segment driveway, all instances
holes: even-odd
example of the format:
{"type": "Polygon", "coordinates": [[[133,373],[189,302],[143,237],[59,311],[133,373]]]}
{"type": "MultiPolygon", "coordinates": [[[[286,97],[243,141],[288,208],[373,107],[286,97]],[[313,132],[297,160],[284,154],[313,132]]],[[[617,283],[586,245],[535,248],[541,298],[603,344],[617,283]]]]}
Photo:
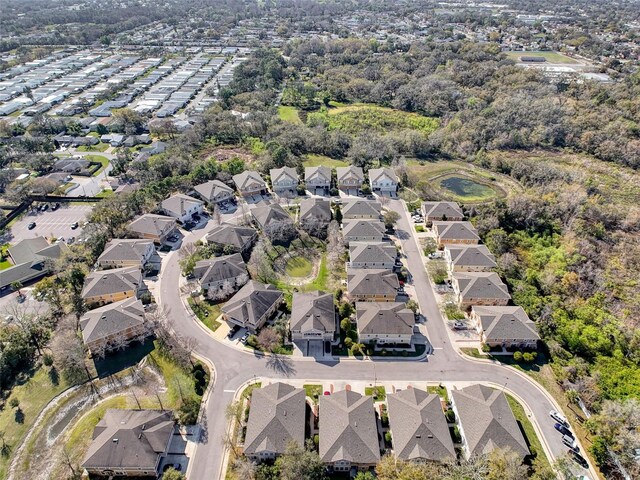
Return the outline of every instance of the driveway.
{"type": "MultiPolygon", "coordinates": [[[[400,214],[397,230],[412,275],[420,310],[427,320],[425,325],[428,339],[433,346],[433,353],[426,362],[408,362],[389,360],[364,361],[350,360],[317,362],[313,359],[273,358],[257,356],[228,346],[212,337],[206,329],[197,322],[181,301],[179,288],[180,271],[178,252],[172,251],[164,258],[160,284],[160,302],[167,311],[171,311],[170,326],[177,334],[198,339],[195,353],[211,362],[215,369],[215,382],[205,406],[205,427],[208,441],[199,444],[192,459],[189,479],[224,478],[221,441],[227,429],[225,406],[233,400],[235,391],[248,381],[257,377],[289,379],[315,379],[335,385],[344,380],[369,380],[406,382],[488,382],[517,396],[531,414],[531,419],[542,434],[541,439],[555,457],[562,455],[566,450],[548,415],[549,410],[558,408],[549,394],[527,376],[513,369],[499,364],[475,361],[460,356],[451,345],[445,323],[438,308],[404,205],[400,200],[390,200],[387,206],[400,214]]],[[[206,228],[188,234],[184,243],[194,242],[202,237],[215,225],[210,221],[206,228]]]]}

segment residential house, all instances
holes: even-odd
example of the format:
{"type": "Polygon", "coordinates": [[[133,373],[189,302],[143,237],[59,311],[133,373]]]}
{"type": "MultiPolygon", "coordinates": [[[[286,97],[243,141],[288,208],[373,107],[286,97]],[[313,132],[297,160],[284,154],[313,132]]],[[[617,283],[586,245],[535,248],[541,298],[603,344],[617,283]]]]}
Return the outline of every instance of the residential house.
{"type": "Polygon", "coordinates": [[[380,203],[376,201],[357,199],[352,199],[345,202],[341,210],[343,221],[356,220],[381,220],[382,217],[381,212],[382,207],[380,203]]]}
{"type": "Polygon", "coordinates": [[[243,253],[248,252],[257,238],[257,231],[253,228],[240,226],[231,224],[224,223],[212,229],[206,236],[205,239],[208,244],[215,244],[221,246],[225,252],[234,253],[232,252],[243,253]]]}
{"type": "Polygon", "coordinates": [[[278,222],[292,224],[293,220],[289,214],[278,204],[270,204],[261,206],[251,209],[251,213],[257,225],[263,230],[269,226],[278,222]]]}
{"type": "Polygon", "coordinates": [[[248,280],[248,275],[245,263],[240,253],[207,259],[196,262],[193,272],[194,277],[198,280],[202,289],[218,291],[225,290],[223,293],[227,296],[234,292],[248,280]]]}
{"type": "Polygon", "coordinates": [[[518,306],[476,306],[472,307],[470,319],[476,324],[476,328],[481,337],[482,342],[491,347],[496,346],[535,349],[540,339],[535,322],[530,319],[522,307],[518,306]]]}
{"type": "Polygon", "coordinates": [[[142,148],[139,152],[145,153],[151,155],[156,155],[162,153],[166,151],[167,145],[167,143],[160,141],[155,141],[153,142],[152,142],[151,146],[142,148]]]}
{"type": "Polygon", "coordinates": [[[345,221],[342,226],[343,237],[346,242],[381,242],[386,238],[387,238],[385,226],[381,221],[375,220],[352,220],[350,221],[345,221]]]}
{"type": "Polygon", "coordinates": [[[104,476],[157,476],[160,472],[160,465],[163,458],[167,455],[170,443],[174,433],[175,425],[173,412],[165,410],[137,410],[107,409],[103,418],[99,421],[94,429],[91,443],[81,466],[91,475],[104,476]]]}
{"type": "Polygon", "coordinates": [[[132,297],[117,302],[108,304],[85,313],[80,320],[80,326],[84,342],[92,354],[100,357],[107,351],[119,348],[135,340],[144,338],[152,332],[146,322],[144,314],[144,307],[141,301],[132,297]]]}
{"type": "Polygon", "coordinates": [[[463,439],[464,453],[465,458],[484,455],[497,448],[504,449],[508,448],[519,455],[523,460],[530,452],[505,395],[502,391],[483,385],[476,384],[457,390],[452,391],[451,399],[452,407],[459,421],[459,430],[463,439]]]}
{"type": "Polygon", "coordinates": [[[372,398],[349,390],[343,390],[319,397],[319,454],[323,462],[335,471],[349,472],[353,468],[364,470],[374,467],[380,460],[380,445],[378,439],[377,425],[372,398]]]}
{"type": "Polygon", "coordinates": [[[131,266],[106,270],[100,270],[91,272],[86,276],[84,286],[81,295],[84,301],[90,306],[97,305],[98,306],[120,301],[132,297],[138,298],[140,293],[147,289],[144,284],[141,270],[136,266],[131,266]]]}
{"type": "Polygon", "coordinates": [[[469,221],[432,221],[432,227],[437,239],[437,243],[441,246],[449,244],[478,244],[480,239],[476,229],[469,221]]]}
{"type": "Polygon", "coordinates": [[[313,194],[318,195],[328,195],[331,189],[332,173],[331,168],[324,166],[316,166],[314,167],[305,167],[305,185],[307,190],[313,194]]]}
{"type": "Polygon", "coordinates": [[[329,200],[317,198],[303,198],[300,203],[299,222],[302,228],[311,228],[319,226],[326,227],[331,220],[332,216],[329,200]]]}
{"type": "Polygon", "coordinates": [[[375,193],[390,195],[395,195],[399,184],[396,174],[388,166],[383,168],[371,169],[368,171],[371,190],[375,193]]]}
{"type": "Polygon", "coordinates": [[[356,318],[359,343],[396,344],[410,345],[413,332],[413,327],[415,323],[415,316],[412,310],[408,309],[405,303],[401,302],[377,302],[365,301],[356,303],[356,318]]]}
{"type": "Polygon", "coordinates": [[[234,192],[232,188],[219,180],[212,180],[195,186],[194,189],[197,194],[210,205],[215,205],[219,203],[232,200],[234,197],[234,192]]]}
{"type": "Polygon", "coordinates": [[[204,203],[200,200],[194,198],[183,194],[174,194],[161,203],[161,208],[165,214],[176,219],[181,223],[185,223],[192,220],[194,215],[199,215],[203,213],[204,209],[204,203]]]}
{"type": "Polygon", "coordinates": [[[391,270],[395,267],[398,256],[398,252],[396,248],[393,244],[386,242],[349,242],[349,256],[350,260],[346,267],[355,269],[360,268],[367,268],[391,270]]]}
{"type": "Polygon", "coordinates": [[[297,195],[297,188],[299,181],[296,169],[291,167],[282,167],[284,168],[271,169],[270,174],[272,189],[273,192],[280,196],[287,196],[292,197],[297,195]]]}
{"type": "Polygon", "coordinates": [[[439,462],[449,459],[456,460],[456,454],[442,406],[440,396],[415,388],[407,388],[387,395],[389,424],[393,440],[394,453],[399,459],[407,461],[435,461],[439,462]]]}
{"type": "Polygon", "coordinates": [[[444,251],[444,257],[451,272],[486,272],[490,271],[497,266],[494,256],[485,245],[446,245],[444,251]]]}
{"type": "Polygon", "coordinates": [[[378,269],[347,269],[347,287],[349,295],[352,301],[385,302],[395,302],[399,285],[398,278],[396,274],[388,270],[378,269]]]}
{"type": "Polygon", "coordinates": [[[139,238],[150,240],[157,244],[162,244],[166,242],[168,238],[176,232],[177,226],[176,219],[164,215],[148,214],[143,214],[132,221],[127,225],[127,230],[139,238]]]}
{"type": "Polygon", "coordinates": [[[337,317],[333,294],[319,291],[313,291],[311,292],[295,292],[293,295],[290,324],[290,328],[292,336],[292,340],[318,340],[333,341],[337,327],[337,317]]]}
{"type": "Polygon", "coordinates": [[[425,223],[430,224],[435,221],[461,221],[464,219],[464,215],[461,209],[457,203],[444,201],[435,201],[433,202],[424,202],[422,206],[422,211],[425,223]]]}
{"type": "Polygon", "coordinates": [[[258,462],[274,459],[285,452],[290,443],[296,443],[299,447],[304,447],[305,435],[306,407],[306,398],[304,390],[281,382],[277,382],[262,388],[257,388],[252,391],[244,445],[244,454],[250,459],[258,462]]]}
{"type": "Polygon", "coordinates": [[[59,258],[69,250],[67,246],[64,242],[60,242],[50,245],[45,238],[41,236],[22,240],[17,243],[13,246],[8,248],[8,253],[13,266],[0,271],[0,289],[4,289],[15,283],[24,284],[52,273],[55,260],[59,258]]]}
{"type": "Polygon", "coordinates": [[[283,301],[283,295],[281,291],[277,289],[272,285],[266,285],[256,281],[251,280],[240,289],[222,308],[223,319],[238,326],[247,328],[250,333],[255,334],[273,314],[283,301]]]}
{"type": "Polygon", "coordinates": [[[246,197],[256,195],[262,195],[267,193],[267,185],[258,172],[252,171],[245,171],[232,177],[238,191],[242,196],[246,197]]]}
{"type": "Polygon", "coordinates": [[[349,195],[357,196],[364,182],[364,173],[361,167],[350,166],[346,167],[336,167],[338,189],[349,195]]]}
{"type": "Polygon", "coordinates": [[[496,306],[503,305],[507,305],[511,298],[507,287],[496,273],[492,272],[454,272],[452,276],[452,285],[460,307],[465,308],[475,305],[491,305],[496,306]]]}
{"type": "Polygon", "coordinates": [[[97,258],[97,265],[101,268],[114,268],[131,266],[135,266],[140,269],[144,268],[155,253],[154,243],[150,240],[124,239],[113,239],[106,244],[103,253],[97,258]]]}

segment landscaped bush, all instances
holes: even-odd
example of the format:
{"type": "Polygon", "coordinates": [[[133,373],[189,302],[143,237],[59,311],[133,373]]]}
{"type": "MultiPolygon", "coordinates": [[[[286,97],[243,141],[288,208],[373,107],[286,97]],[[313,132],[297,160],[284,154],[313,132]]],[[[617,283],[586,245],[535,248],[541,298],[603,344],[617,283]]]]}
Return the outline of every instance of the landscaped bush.
{"type": "Polygon", "coordinates": [[[250,335],[247,340],[247,345],[253,348],[257,348],[259,343],[256,335],[250,335]]]}
{"type": "Polygon", "coordinates": [[[522,352],[518,351],[516,351],[513,356],[514,361],[519,363],[520,362],[523,360],[523,356],[522,352]]]}
{"type": "Polygon", "coordinates": [[[489,345],[485,344],[483,344],[482,347],[482,351],[486,353],[487,353],[491,351],[491,347],[489,345]]]}
{"type": "Polygon", "coordinates": [[[353,340],[349,337],[346,337],[344,341],[344,343],[347,348],[351,348],[353,344],[353,340]]]}
{"type": "Polygon", "coordinates": [[[390,432],[388,430],[384,435],[386,444],[390,446],[392,442],[392,437],[390,432]]]}
{"type": "Polygon", "coordinates": [[[455,303],[447,303],[444,308],[445,314],[449,320],[461,320],[465,318],[463,313],[455,303]]]}
{"type": "MultiPolygon", "coordinates": [[[[416,231],[421,233],[426,231],[424,226],[422,225],[415,225],[415,229],[416,231]]],[[[426,249],[425,248],[425,254],[429,255],[426,253],[426,249]]],[[[430,251],[429,253],[431,253],[430,251]]]]}
{"type": "Polygon", "coordinates": [[[454,423],[455,421],[455,415],[454,411],[450,408],[446,410],[445,415],[446,418],[448,423],[454,423]]]}

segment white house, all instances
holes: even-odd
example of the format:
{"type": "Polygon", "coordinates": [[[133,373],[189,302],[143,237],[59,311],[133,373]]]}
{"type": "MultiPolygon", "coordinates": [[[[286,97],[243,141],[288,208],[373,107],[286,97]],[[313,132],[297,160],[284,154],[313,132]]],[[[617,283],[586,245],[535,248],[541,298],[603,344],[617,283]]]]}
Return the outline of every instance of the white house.
{"type": "Polygon", "coordinates": [[[204,202],[184,194],[175,194],[165,200],[161,203],[161,207],[165,214],[178,220],[183,223],[192,220],[193,215],[198,214],[202,214],[204,210],[204,202]]]}
{"type": "Polygon", "coordinates": [[[390,168],[371,169],[368,171],[371,190],[376,193],[392,195],[396,193],[398,186],[398,179],[395,173],[390,168]]]}

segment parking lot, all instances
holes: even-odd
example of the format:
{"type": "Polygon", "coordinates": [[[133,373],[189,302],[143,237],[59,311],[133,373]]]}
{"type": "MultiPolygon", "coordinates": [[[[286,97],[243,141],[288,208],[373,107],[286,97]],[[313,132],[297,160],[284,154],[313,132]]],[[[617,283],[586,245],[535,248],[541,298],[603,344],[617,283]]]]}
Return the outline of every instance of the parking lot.
{"type": "Polygon", "coordinates": [[[87,216],[91,211],[94,205],[89,203],[80,205],[69,205],[63,203],[58,209],[54,211],[50,208],[44,212],[38,211],[30,210],[13,224],[10,228],[12,236],[9,244],[13,245],[24,239],[40,236],[47,238],[61,238],[78,237],[82,230],[82,224],[87,220],[87,216]],[[74,230],[70,226],[75,222],[79,222],[79,228],[74,230]],[[27,227],[34,221],[36,225],[32,230],[27,227]]]}

